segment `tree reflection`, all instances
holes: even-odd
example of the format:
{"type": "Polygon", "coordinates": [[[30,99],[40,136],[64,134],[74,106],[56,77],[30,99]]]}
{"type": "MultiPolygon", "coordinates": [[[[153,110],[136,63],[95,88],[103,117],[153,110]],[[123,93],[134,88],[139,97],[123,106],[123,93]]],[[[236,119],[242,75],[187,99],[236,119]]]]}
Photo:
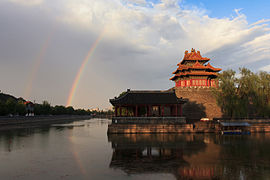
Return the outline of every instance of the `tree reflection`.
{"type": "Polygon", "coordinates": [[[250,136],[220,136],[218,143],[219,143],[221,147],[220,158],[220,162],[223,167],[223,178],[226,179],[233,177],[237,179],[268,179],[270,176],[270,134],[254,134],[250,136]]]}
{"type": "Polygon", "coordinates": [[[33,128],[26,128],[9,130],[1,131],[0,134],[0,143],[3,150],[7,152],[11,152],[14,150],[21,149],[31,145],[33,143],[35,143],[35,137],[38,136],[40,141],[38,143],[44,147],[44,148],[48,146],[49,142],[49,136],[51,131],[62,131],[65,129],[71,129],[74,127],[66,126],[68,127],[62,126],[57,126],[53,127],[49,126],[43,126],[45,127],[33,128]]]}

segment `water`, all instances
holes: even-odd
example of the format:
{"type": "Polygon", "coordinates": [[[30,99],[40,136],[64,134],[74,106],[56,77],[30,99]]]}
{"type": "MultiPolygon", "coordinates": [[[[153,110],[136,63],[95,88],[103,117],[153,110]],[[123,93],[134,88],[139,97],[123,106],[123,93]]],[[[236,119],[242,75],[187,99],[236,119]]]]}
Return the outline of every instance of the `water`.
{"type": "Polygon", "coordinates": [[[60,124],[47,127],[17,130],[0,132],[0,174],[1,179],[89,179],[128,179],[132,180],[139,179],[155,180],[164,179],[270,179],[270,134],[256,134],[241,136],[240,135],[224,136],[212,134],[183,134],[177,135],[173,134],[163,135],[111,135],[107,136],[107,126],[110,121],[102,119],[80,121],[69,124],[60,124]]]}

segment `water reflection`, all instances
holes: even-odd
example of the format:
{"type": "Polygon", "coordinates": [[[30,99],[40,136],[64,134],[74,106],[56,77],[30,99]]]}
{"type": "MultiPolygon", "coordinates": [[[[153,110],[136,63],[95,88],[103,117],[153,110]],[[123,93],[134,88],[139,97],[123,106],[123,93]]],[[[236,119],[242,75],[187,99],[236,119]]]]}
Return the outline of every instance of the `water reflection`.
{"type": "Polygon", "coordinates": [[[111,142],[113,151],[110,164],[110,168],[116,169],[120,169],[129,175],[151,173],[170,173],[177,179],[263,179],[270,177],[269,171],[270,155],[270,146],[269,135],[243,136],[225,136],[210,134],[184,134],[180,135],[170,134],[151,135],[135,134],[120,135],[112,134],[108,136],[108,141],[111,142]]]}
{"type": "Polygon", "coordinates": [[[25,147],[30,147],[35,143],[35,139],[38,139],[38,142],[40,146],[42,146],[47,147],[49,143],[49,137],[51,133],[58,133],[67,129],[72,129],[75,127],[73,126],[56,125],[51,127],[50,126],[35,128],[28,128],[12,130],[2,131],[0,133],[0,150],[2,151],[11,152],[15,150],[21,149],[25,147]]]}
{"type": "MultiPolygon", "coordinates": [[[[144,135],[143,134],[137,135],[109,135],[108,138],[110,142],[112,142],[113,153],[110,165],[111,168],[120,168],[128,174],[147,173],[172,173],[178,180],[184,177],[189,178],[201,177],[208,178],[212,178],[218,176],[217,172],[215,167],[211,165],[209,166],[200,163],[200,157],[205,158],[205,151],[207,154],[212,147],[208,147],[205,141],[209,142],[209,138],[205,138],[204,136],[196,136],[191,134],[179,135],[174,134],[144,135]]],[[[214,154],[209,152],[209,155],[217,156],[214,154]]]]}
{"type": "Polygon", "coordinates": [[[32,128],[0,132],[0,159],[1,157],[0,169],[1,179],[82,179],[130,179],[128,180],[141,179],[155,180],[162,179],[269,179],[270,175],[270,134],[253,134],[249,136],[223,136],[212,134],[167,134],[145,135],[139,134],[127,135],[106,135],[109,120],[92,119],[66,124],[58,124],[48,127],[32,128]]]}

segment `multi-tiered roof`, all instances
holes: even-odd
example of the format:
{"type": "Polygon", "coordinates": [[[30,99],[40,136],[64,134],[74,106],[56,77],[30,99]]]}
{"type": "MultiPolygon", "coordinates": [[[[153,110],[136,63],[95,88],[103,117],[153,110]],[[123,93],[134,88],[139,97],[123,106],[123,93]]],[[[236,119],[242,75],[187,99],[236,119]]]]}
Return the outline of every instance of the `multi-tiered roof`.
{"type": "Polygon", "coordinates": [[[185,51],[185,55],[182,61],[178,64],[177,63],[178,68],[173,72],[174,76],[169,79],[176,82],[176,86],[213,86],[214,83],[211,84],[218,74],[217,73],[222,70],[219,68],[215,68],[208,63],[209,64],[205,65],[210,59],[205,57],[202,57],[199,50],[196,53],[195,49],[192,48],[191,52],[185,51]]]}

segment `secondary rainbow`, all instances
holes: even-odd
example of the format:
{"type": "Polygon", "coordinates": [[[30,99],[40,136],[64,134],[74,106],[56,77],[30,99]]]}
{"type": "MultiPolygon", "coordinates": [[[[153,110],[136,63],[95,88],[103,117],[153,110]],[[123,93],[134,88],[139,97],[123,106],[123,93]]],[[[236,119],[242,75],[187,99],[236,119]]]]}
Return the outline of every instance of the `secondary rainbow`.
{"type": "Polygon", "coordinates": [[[88,52],[82,63],[76,76],[71,89],[70,91],[66,105],[67,106],[71,106],[73,99],[77,89],[79,83],[82,75],[87,64],[90,59],[90,58],[93,54],[104,33],[104,31],[102,31],[99,35],[94,43],[93,43],[88,52]]]}
{"type": "Polygon", "coordinates": [[[45,41],[41,47],[41,48],[34,62],[27,81],[26,86],[24,90],[24,98],[29,99],[32,92],[33,87],[33,83],[35,80],[37,76],[38,71],[46,53],[51,40],[55,31],[55,26],[53,26],[51,31],[49,32],[47,37],[45,41]]]}

